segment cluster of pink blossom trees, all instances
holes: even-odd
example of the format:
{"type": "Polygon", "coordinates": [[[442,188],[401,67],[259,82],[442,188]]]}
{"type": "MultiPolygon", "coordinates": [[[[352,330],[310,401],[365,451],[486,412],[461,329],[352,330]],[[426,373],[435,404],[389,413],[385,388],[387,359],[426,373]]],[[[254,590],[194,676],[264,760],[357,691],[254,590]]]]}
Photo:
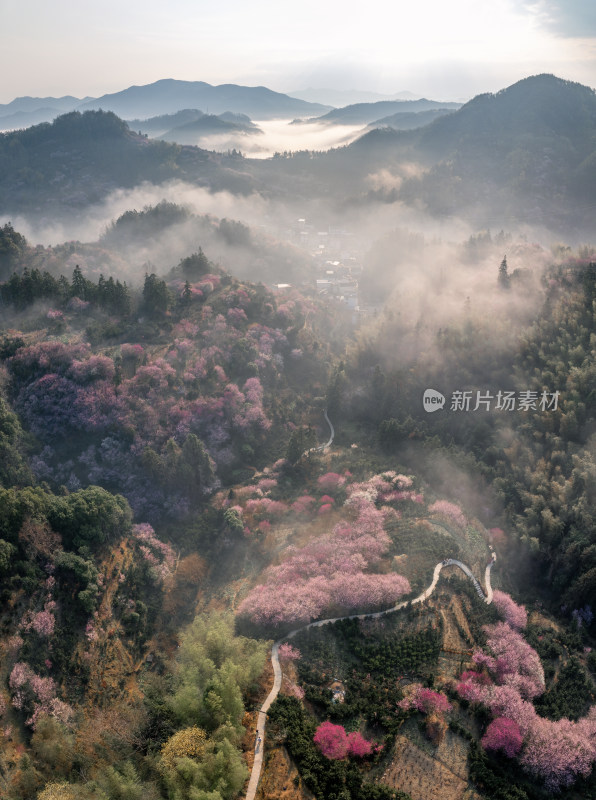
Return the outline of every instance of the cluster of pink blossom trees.
{"type": "Polygon", "coordinates": [[[287,643],[282,643],[278,649],[278,655],[279,659],[282,664],[286,664],[300,659],[301,655],[300,651],[298,649],[287,643]]]}
{"type": "MultiPolygon", "coordinates": [[[[252,301],[249,292],[239,287],[218,297],[213,306],[203,306],[200,322],[185,320],[176,325],[174,343],[165,355],[129,341],[114,349],[113,354],[94,354],[90,345],[44,342],[20,347],[7,362],[16,407],[27,427],[49,445],[33,460],[37,477],[76,489],[93,482],[125,495],[138,515],[153,521],[159,517],[159,509],[181,517],[189,510],[184,488],[159,485],[159,477],[167,477],[167,447],[172,440],[180,447],[191,432],[201,438],[217,468],[224,471],[240,461],[251,458],[257,447],[265,446],[272,422],[268,417],[266,392],[274,392],[284,378],[284,363],[291,350],[285,330],[303,310],[300,300],[293,301],[293,312],[278,328],[248,319],[252,301]],[[63,457],[61,442],[69,445],[68,459],[63,457]],[[71,452],[75,443],[82,448],[79,454],[71,452]],[[149,448],[158,458],[145,454],[149,448]]],[[[217,291],[222,277],[206,275],[193,289],[202,293],[217,291]]]]}
{"type": "Polygon", "coordinates": [[[309,495],[302,495],[293,502],[291,506],[292,511],[299,515],[307,513],[312,510],[313,505],[315,502],[315,498],[309,495]]]}
{"type": "Polygon", "coordinates": [[[53,612],[56,606],[55,601],[50,601],[45,604],[44,610],[37,612],[28,612],[24,621],[23,628],[24,631],[33,630],[41,637],[49,637],[53,635],[55,627],[55,618],[53,612]]]}
{"type": "Polygon", "coordinates": [[[503,717],[498,717],[490,723],[482,739],[482,745],[485,750],[501,751],[511,758],[515,757],[519,752],[522,746],[523,738],[519,725],[514,720],[503,717]]]}
{"type": "Polygon", "coordinates": [[[542,779],[548,789],[555,792],[573,783],[577,777],[589,775],[596,757],[596,706],[592,707],[588,715],[576,722],[566,719],[552,721],[539,716],[531,701],[545,691],[544,674],[539,656],[514,627],[523,628],[527,618],[526,610],[503,593],[499,593],[498,607],[508,621],[485,627],[488,652],[476,651],[472,657],[478,669],[462,673],[457,689],[460,697],[487,707],[494,717],[483,738],[483,746],[487,749],[500,750],[510,757],[517,756],[520,763],[529,773],[542,779]]]}
{"type": "Polygon", "coordinates": [[[326,721],[319,725],[314,735],[314,742],[325,757],[332,760],[338,760],[350,756],[365,757],[373,751],[373,745],[358,732],[346,733],[343,726],[326,721]]]}
{"type": "Polygon", "coordinates": [[[499,590],[493,590],[493,604],[504,618],[507,623],[514,628],[520,630],[526,628],[528,616],[525,607],[516,603],[509,595],[499,590]]]}
{"type": "Polygon", "coordinates": [[[413,485],[413,477],[395,473],[395,471],[388,471],[372,477],[367,481],[360,484],[352,484],[349,491],[356,492],[372,492],[378,500],[384,503],[400,503],[407,500],[420,504],[424,503],[424,498],[423,494],[411,488],[413,485]]]}
{"type": "Polygon", "coordinates": [[[326,492],[335,490],[343,486],[346,482],[346,477],[334,472],[329,472],[317,478],[317,483],[320,488],[326,492]]]}
{"type": "Polygon", "coordinates": [[[266,571],[266,583],[256,586],[239,606],[239,613],[247,616],[257,623],[278,625],[283,622],[305,622],[320,616],[324,610],[336,607],[343,609],[365,608],[393,603],[410,590],[408,579],[394,573],[376,574],[364,571],[387,551],[391,541],[383,528],[384,514],[374,505],[379,490],[373,482],[347,486],[348,497],[344,507],[350,518],[337,524],[330,535],[313,541],[301,549],[288,548],[285,562],[266,571]]]}
{"type": "Polygon", "coordinates": [[[70,721],[74,712],[70,706],[57,698],[56,694],[57,688],[54,680],[49,677],[44,678],[39,676],[25,662],[16,662],[9,676],[9,686],[12,693],[12,703],[13,707],[30,714],[25,723],[34,728],[38,719],[41,714],[49,714],[67,725],[70,721]]]}

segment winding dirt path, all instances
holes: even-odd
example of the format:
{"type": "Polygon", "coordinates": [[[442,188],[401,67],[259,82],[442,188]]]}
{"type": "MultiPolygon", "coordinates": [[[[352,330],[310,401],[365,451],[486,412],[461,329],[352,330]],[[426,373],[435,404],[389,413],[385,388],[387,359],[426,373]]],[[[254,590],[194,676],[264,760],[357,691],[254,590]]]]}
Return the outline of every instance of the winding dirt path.
{"type": "MultiPolygon", "coordinates": [[[[417,604],[423,602],[428,599],[436,587],[442,568],[449,566],[455,566],[462,570],[471,580],[480,598],[489,605],[492,601],[493,592],[490,580],[491,569],[496,560],[496,555],[493,551],[491,560],[485,570],[485,582],[486,594],[467,565],[456,559],[447,558],[435,565],[432,582],[425,591],[411,601],[402,601],[387,609],[378,612],[357,614],[315,621],[292,631],[285,635],[272,646],[271,659],[274,675],[274,681],[272,689],[264,702],[258,714],[257,732],[261,740],[256,746],[254,762],[246,794],[246,800],[254,800],[260,776],[263,759],[267,711],[276,698],[280,690],[282,681],[282,673],[278,652],[280,644],[284,641],[293,637],[300,632],[309,629],[319,627],[346,619],[375,619],[406,607],[408,603],[417,604]]],[[[324,449],[332,442],[334,435],[333,427],[325,411],[325,416],[330,426],[331,432],[331,437],[328,444],[316,449],[324,449]]]]}

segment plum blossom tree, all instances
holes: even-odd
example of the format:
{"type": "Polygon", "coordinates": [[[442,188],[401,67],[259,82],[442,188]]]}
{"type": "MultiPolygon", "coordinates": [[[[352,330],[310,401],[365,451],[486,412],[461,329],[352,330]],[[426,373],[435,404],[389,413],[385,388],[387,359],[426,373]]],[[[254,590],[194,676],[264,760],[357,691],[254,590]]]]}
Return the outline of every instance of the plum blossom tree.
{"type": "Polygon", "coordinates": [[[329,491],[337,489],[346,483],[346,478],[334,472],[328,472],[317,479],[318,485],[325,491],[329,491]]]}
{"type": "Polygon", "coordinates": [[[373,747],[371,742],[367,741],[358,731],[348,733],[347,737],[348,743],[348,754],[357,757],[363,757],[369,755],[372,751],[373,747]]]}
{"type": "Polygon", "coordinates": [[[513,720],[503,717],[498,717],[490,723],[482,739],[482,745],[485,750],[501,750],[510,758],[515,757],[519,752],[522,746],[523,738],[519,725],[513,720]]]}
{"type": "Polygon", "coordinates": [[[39,676],[25,662],[17,662],[14,666],[9,677],[9,686],[12,692],[12,706],[31,714],[25,723],[35,729],[36,723],[41,714],[47,714],[66,724],[70,723],[73,712],[71,707],[56,697],[56,684],[52,678],[39,676]]]}
{"type": "Polygon", "coordinates": [[[520,761],[527,771],[543,779],[547,788],[552,791],[559,791],[561,787],[570,786],[579,775],[586,777],[590,774],[596,755],[596,747],[594,741],[594,728],[588,737],[581,725],[564,718],[555,722],[536,716],[528,733],[520,761]]]}
{"type": "Polygon", "coordinates": [[[487,646],[496,658],[495,667],[495,676],[498,684],[512,686],[518,689],[521,695],[528,699],[535,697],[543,693],[545,687],[544,672],[538,654],[523,638],[520,634],[505,623],[499,623],[485,627],[487,638],[487,646]]]}
{"type": "Polygon", "coordinates": [[[525,628],[527,624],[527,612],[524,606],[516,604],[509,595],[499,590],[493,590],[493,604],[508,624],[514,628],[519,629],[525,628]]]}
{"type": "Polygon", "coordinates": [[[343,726],[326,721],[319,725],[314,736],[314,742],[325,757],[331,760],[339,760],[349,756],[363,757],[369,755],[373,749],[372,743],[368,741],[358,732],[352,732],[347,734],[343,726]]]}
{"type": "Polygon", "coordinates": [[[151,525],[146,523],[138,524],[132,526],[132,536],[139,543],[141,552],[147,563],[154,569],[157,579],[162,580],[171,575],[174,569],[176,558],[175,552],[171,546],[161,541],[156,535],[151,525]]]}
{"type": "Polygon", "coordinates": [[[31,627],[40,637],[49,637],[53,635],[55,626],[55,616],[48,610],[43,610],[34,615],[31,622],[31,627]]]}
{"type": "Polygon", "coordinates": [[[298,649],[287,643],[282,643],[278,649],[278,654],[280,662],[287,663],[295,661],[301,658],[301,654],[298,649]]]}
{"type": "Polygon", "coordinates": [[[291,508],[296,514],[304,514],[311,510],[313,505],[315,502],[315,498],[311,496],[307,495],[303,495],[299,497],[292,503],[291,508]]]}
{"type": "Polygon", "coordinates": [[[319,725],[314,735],[314,742],[325,757],[332,760],[337,760],[345,758],[348,752],[348,738],[345,730],[343,726],[326,721],[319,725]]]}
{"type": "Polygon", "coordinates": [[[544,690],[544,676],[538,656],[518,632],[513,630],[506,622],[486,627],[487,644],[493,655],[474,653],[474,660],[485,672],[468,671],[462,674],[457,689],[460,696],[472,702],[480,703],[489,709],[495,719],[487,731],[484,745],[489,749],[503,749],[512,753],[516,750],[520,763],[527,772],[543,780],[547,789],[554,792],[572,784],[578,776],[588,776],[596,759],[596,706],[592,707],[586,717],[575,722],[565,718],[555,721],[540,717],[530,701],[544,690]]]}
{"type": "Polygon", "coordinates": [[[443,515],[449,519],[458,526],[465,527],[467,521],[461,509],[455,504],[445,500],[438,500],[428,507],[429,512],[443,515]]]}

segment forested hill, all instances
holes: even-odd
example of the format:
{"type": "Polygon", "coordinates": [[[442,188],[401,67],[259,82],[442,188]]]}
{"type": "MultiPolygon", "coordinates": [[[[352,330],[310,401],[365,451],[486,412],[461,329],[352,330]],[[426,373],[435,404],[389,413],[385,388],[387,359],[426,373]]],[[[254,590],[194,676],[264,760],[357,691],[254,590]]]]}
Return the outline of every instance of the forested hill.
{"type": "Polygon", "coordinates": [[[486,504],[501,508],[519,546],[519,570],[530,569],[518,583],[532,585],[556,611],[564,606],[566,613],[592,603],[596,589],[596,462],[594,455],[595,408],[594,399],[596,315],[596,262],[569,257],[546,271],[544,301],[536,308],[534,321],[522,321],[519,309],[520,300],[531,306],[528,276],[518,271],[505,289],[495,283],[489,303],[497,312],[486,316],[486,305],[477,299],[462,319],[445,324],[437,318],[421,321],[414,330],[397,301],[390,305],[387,314],[363,336],[345,375],[344,415],[377,431],[379,444],[389,452],[401,454],[419,441],[435,452],[436,463],[455,458],[469,474],[481,476],[491,498],[486,504]],[[505,391],[528,392],[533,399],[528,409],[497,410],[494,397],[505,391]],[[425,387],[435,387],[449,399],[440,414],[426,414],[420,398],[425,387]],[[468,412],[450,409],[450,397],[464,388],[473,399],[468,412]],[[473,410],[477,394],[493,396],[491,411],[473,410]],[[543,392],[559,392],[555,409],[539,403],[543,392]],[[387,343],[399,342],[399,348],[389,348],[387,343]]]}
{"type": "Polygon", "coordinates": [[[503,151],[509,150],[513,142],[528,135],[547,138],[567,137],[579,155],[588,155],[594,150],[593,134],[596,123],[596,94],[593,89],[578,83],[561,79],[552,75],[542,74],[524,79],[494,94],[489,93],[478,95],[461,108],[459,112],[439,121],[420,134],[420,145],[429,150],[433,148],[438,155],[445,157],[458,150],[468,141],[481,140],[485,142],[485,150],[496,146],[503,151]]]}
{"type": "Polygon", "coordinates": [[[159,141],[153,142],[131,131],[126,123],[111,112],[89,111],[83,113],[71,112],[59,117],[52,123],[44,123],[24,130],[0,134],[0,212],[47,210],[50,203],[55,212],[57,205],[73,211],[99,201],[115,188],[135,186],[144,181],[160,182],[175,177],[186,178],[202,185],[216,183],[218,188],[226,188],[240,192],[248,190],[247,180],[226,170],[226,157],[218,157],[198,148],[185,148],[159,141]]]}
{"type": "Polygon", "coordinates": [[[409,202],[422,199],[432,211],[441,213],[476,214],[484,217],[483,224],[494,224],[495,214],[505,221],[520,217],[526,221],[541,222],[564,219],[570,225],[579,223],[585,215],[585,206],[594,201],[596,182],[596,96],[592,88],[544,74],[527,78],[495,94],[478,95],[456,112],[443,117],[414,133],[386,130],[370,132],[347,148],[367,160],[367,166],[397,164],[406,156],[430,168],[424,175],[405,182],[398,196],[409,202]]]}

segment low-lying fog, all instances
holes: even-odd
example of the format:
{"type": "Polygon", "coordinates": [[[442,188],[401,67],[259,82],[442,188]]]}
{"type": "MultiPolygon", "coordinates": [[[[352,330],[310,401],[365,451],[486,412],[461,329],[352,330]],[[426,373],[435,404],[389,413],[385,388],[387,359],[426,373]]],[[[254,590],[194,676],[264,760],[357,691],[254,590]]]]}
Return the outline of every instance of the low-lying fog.
{"type": "Polygon", "coordinates": [[[254,120],[255,124],[262,130],[263,134],[222,134],[197,138],[197,145],[205,149],[223,152],[232,149],[239,150],[246,155],[255,158],[270,158],[277,152],[304,150],[314,150],[319,151],[349,144],[365,132],[365,125],[337,125],[313,122],[294,122],[290,120],[268,120],[262,121],[254,120]]]}

